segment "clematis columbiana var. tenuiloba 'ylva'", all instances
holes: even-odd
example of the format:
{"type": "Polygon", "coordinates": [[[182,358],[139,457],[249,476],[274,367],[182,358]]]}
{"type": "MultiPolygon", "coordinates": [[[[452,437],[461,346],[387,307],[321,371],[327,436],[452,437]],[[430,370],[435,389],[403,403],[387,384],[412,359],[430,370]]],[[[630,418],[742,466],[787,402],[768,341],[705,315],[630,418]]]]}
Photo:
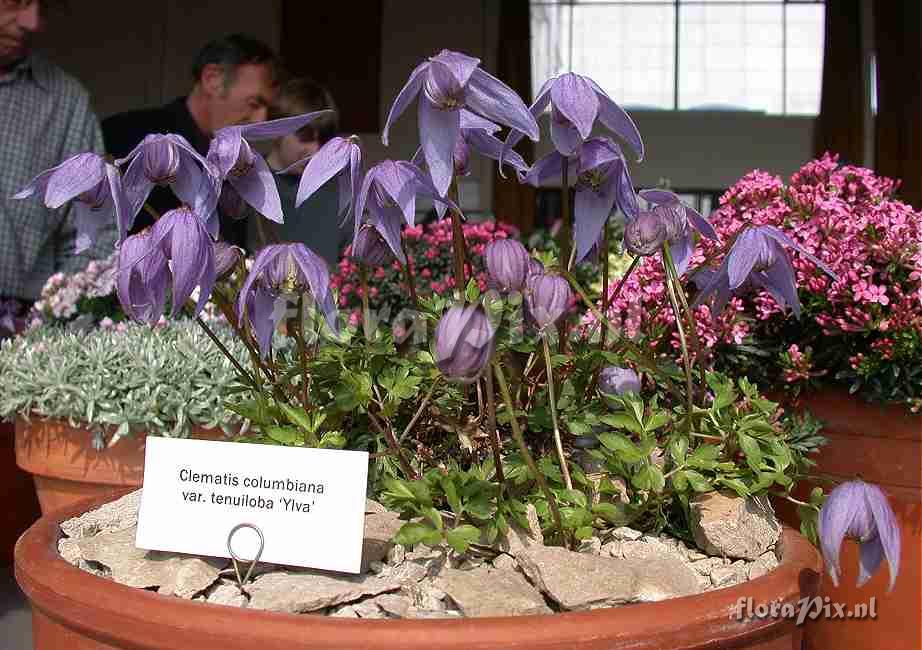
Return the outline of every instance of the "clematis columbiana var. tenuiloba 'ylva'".
{"type": "Polygon", "coordinates": [[[568,164],[570,182],[575,188],[574,223],[574,238],[576,245],[575,262],[580,262],[587,256],[599,238],[602,228],[617,205],[629,220],[636,217],[639,211],[626,161],[619,146],[607,138],[592,138],[583,145],[578,156],[567,157],[557,151],[551,152],[536,162],[522,179],[526,183],[538,187],[559,183],[564,163],[568,164]]]}
{"type": "Polygon", "coordinates": [[[412,72],[406,84],[398,94],[389,112],[382,135],[382,141],[387,146],[390,126],[418,96],[418,114],[420,143],[432,181],[440,196],[446,196],[454,173],[454,153],[461,133],[461,109],[465,108],[475,114],[497,123],[510,127],[536,141],[539,135],[537,123],[525,104],[511,88],[479,67],[480,59],[443,49],[439,54],[418,65],[412,72]]]}
{"type": "Polygon", "coordinates": [[[260,251],[240,291],[236,307],[238,320],[242,323],[248,319],[255,335],[261,354],[265,357],[270,349],[272,334],[284,314],[284,305],[276,304],[283,295],[310,295],[332,331],[338,332],[337,312],[329,285],[329,271],[325,261],[302,243],[289,243],[267,246],[260,251]]]}
{"type": "Polygon", "coordinates": [[[74,199],[73,216],[77,235],[74,252],[78,254],[86,250],[96,241],[99,230],[109,222],[116,222],[120,241],[124,240],[136,214],[131,211],[124,193],[121,177],[117,169],[98,154],[88,152],[72,156],[59,165],[40,173],[21,190],[10,198],[25,199],[39,193],[45,207],[56,209],[74,199]]]}
{"type": "Polygon", "coordinates": [[[416,197],[420,195],[445,204],[450,208],[460,213],[460,209],[451,201],[440,196],[428,177],[417,167],[410,162],[385,160],[371,168],[365,176],[360,189],[355,199],[355,229],[356,235],[364,219],[375,227],[390,247],[396,257],[402,264],[406,264],[406,257],[402,248],[401,228],[403,221],[411,226],[415,225],[416,197]]]}
{"type": "Polygon", "coordinates": [[[746,229],[738,237],[718,270],[698,272],[693,278],[701,288],[694,305],[700,305],[714,293],[715,297],[710,311],[715,318],[726,304],[732,293],[759,288],[766,289],[783,310],[789,306],[799,319],[801,307],[797,293],[795,270],[783,246],[791,247],[806,257],[836,281],[837,276],[826,264],[794,242],[781,231],[773,226],[754,226],[746,229]]]}
{"type": "Polygon", "coordinates": [[[361,170],[362,152],[358,137],[354,135],[347,138],[335,137],[328,141],[313,155],[309,158],[300,178],[295,204],[297,208],[333,177],[337,177],[339,206],[338,213],[344,224],[348,216],[348,208],[353,205],[361,183],[361,170]]]}
{"type": "MultiPolygon", "coordinates": [[[[569,72],[550,79],[543,85],[529,110],[536,119],[551,105],[550,132],[556,151],[563,156],[570,157],[577,155],[581,147],[588,139],[597,120],[614,134],[628,143],[637,156],[637,162],[643,160],[645,151],[643,141],[635,124],[625,111],[617,104],[590,78],[569,72]]],[[[502,166],[509,152],[521,139],[525,133],[513,127],[504,144],[504,153],[500,161],[502,166]]]]}
{"type": "Polygon", "coordinates": [[[533,268],[530,263],[532,259],[527,250],[520,242],[509,238],[495,240],[487,244],[483,254],[489,283],[492,287],[504,292],[523,291],[528,277],[533,268]]]}
{"type": "Polygon", "coordinates": [[[677,274],[681,276],[688,268],[694,253],[695,244],[693,230],[698,232],[704,237],[715,241],[719,238],[714,228],[699,212],[682,202],[676,194],[663,189],[649,189],[638,192],[641,198],[653,206],[652,211],[663,220],[665,228],[665,241],[669,244],[670,255],[676,268],[677,274]]]}
{"type": "Polygon", "coordinates": [[[858,480],[843,483],[833,489],[826,499],[819,515],[819,539],[826,566],[834,585],[838,586],[841,567],[839,559],[841,546],[845,538],[851,538],[859,543],[859,575],[856,586],[863,586],[878,569],[884,557],[888,561],[890,579],[889,590],[893,589],[899,570],[901,546],[900,529],[886,496],[878,486],[858,480]]]}
{"type": "Polygon", "coordinates": [[[446,378],[457,383],[468,384],[475,382],[488,366],[493,355],[495,330],[482,306],[478,304],[465,306],[457,304],[448,309],[441,317],[435,331],[434,359],[439,369],[446,378]]]}

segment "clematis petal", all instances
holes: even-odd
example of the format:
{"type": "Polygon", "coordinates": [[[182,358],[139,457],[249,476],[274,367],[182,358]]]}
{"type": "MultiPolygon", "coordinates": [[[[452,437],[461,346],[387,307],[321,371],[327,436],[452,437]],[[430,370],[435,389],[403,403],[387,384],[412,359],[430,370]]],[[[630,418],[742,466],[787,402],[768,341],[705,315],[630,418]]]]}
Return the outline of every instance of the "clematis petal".
{"type": "Polygon", "coordinates": [[[418,95],[426,76],[426,73],[431,65],[428,61],[420,64],[413,70],[407,82],[398,94],[393,103],[388,114],[382,134],[382,142],[386,147],[389,143],[389,130],[391,125],[406,109],[409,105],[418,95]]]}
{"type": "Polygon", "coordinates": [[[21,191],[11,197],[15,199],[27,198],[39,190],[43,190],[43,200],[46,206],[53,209],[61,207],[64,203],[97,186],[105,177],[105,160],[97,154],[88,152],[70,157],[62,163],[38,175],[21,191]]]}
{"type": "Polygon", "coordinates": [[[271,170],[261,155],[255,154],[253,167],[249,172],[241,176],[231,175],[227,180],[237,191],[243,200],[263,215],[268,219],[277,223],[283,223],[284,219],[278,190],[271,170]]]}
{"type": "Polygon", "coordinates": [[[94,210],[87,205],[83,203],[78,202],[73,208],[74,223],[77,234],[75,242],[74,253],[79,254],[90,248],[97,237],[99,229],[103,225],[100,216],[100,211],[94,210]]]}
{"type": "Polygon", "coordinates": [[[698,211],[688,206],[684,206],[686,217],[695,229],[703,236],[714,241],[718,241],[718,236],[716,231],[709,221],[702,216],[698,211]]]}
{"type": "Polygon", "coordinates": [[[293,244],[291,248],[293,257],[307,280],[311,292],[318,307],[322,312],[330,328],[334,333],[339,331],[335,306],[329,286],[329,270],[325,261],[310,249],[302,244],[293,244]]]}
{"type": "Polygon", "coordinates": [[[286,309],[277,307],[278,300],[284,302],[284,298],[264,287],[260,287],[252,293],[247,304],[247,315],[253,331],[262,358],[265,359],[271,346],[272,337],[286,309]]]}
{"type": "Polygon", "coordinates": [[[480,68],[473,71],[467,86],[466,105],[472,111],[488,119],[526,134],[532,141],[538,141],[539,132],[536,120],[519,96],[508,86],[480,68]]]}
{"type": "Polygon", "coordinates": [[[423,88],[423,96],[431,103],[437,107],[446,110],[456,109],[462,101],[464,94],[463,85],[459,81],[453,68],[436,60],[432,60],[423,88]]]}
{"type": "Polygon", "coordinates": [[[132,222],[143,207],[154,185],[147,177],[143,169],[143,162],[140,157],[136,157],[131,161],[122,178],[122,184],[128,204],[132,222]]]}
{"type": "Polygon", "coordinates": [[[485,131],[491,134],[501,130],[502,127],[489,120],[485,119],[466,109],[460,109],[460,128],[464,130],[474,130],[485,131]]]}
{"type": "Polygon", "coordinates": [[[389,215],[385,209],[380,212],[374,212],[369,221],[379,233],[388,245],[400,263],[406,265],[407,259],[402,248],[401,229],[401,221],[399,211],[392,207],[389,215]]]}
{"type": "MultiPolygon", "coordinates": [[[[503,153],[503,142],[485,130],[471,130],[466,133],[466,138],[471,148],[481,155],[498,161],[503,153]]],[[[528,166],[519,154],[513,150],[506,153],[505,162],[510,165],[519,172],[524,173],[528,172],[528,166]]]]}
{"type": "Polygon", "coordinates": [[[773,289],[772,294],[782,296],[781,307],[785,307],[785,302],[790,305],[796,317],[800,318],[801,308],[797,292],[795,271],[788,257],[782,253],[776,257],[775,263],[765,270],[764,275],[768,282],[767,288],[773,289]]]}
{"type": "Polygon", "coordinates": [[[257,141],[282,137],[295,132],[316,119],[335,114],[330,108],[299,115],[234,127],[228,127],[238,129],[243,137],[251,141],[257,141]]]}
{"type": "Polygon", "coordinates": [[[811,261],[830,276],[835,282],[839,277],[834,273],[830,267],[817,257],[811,254],[798,244],[791,239],[779,229],[773,226],[766,225],[759,228],[759,230],[769,237],[780,243],[795,249],[811,261]]]}
{"type": "Polygon", "coordinates": [[[838,579],[841,571],[839,558],[841,546],[848,531],[851,527],[858,511],[863,507],[863,496],[859,486],[851,481],[842,484],[832,491],[821,509],[818,522],[820,543],[824,561],[834,585],[838,587],[838,579]]]}
{"type": "Polygon", "coordinates": [[[320,148],[309,160],[301,176],[295,202],[296,207],[300,207],[309,197],[332,178],[342,171],[350,163],[351,155],[351,146],[348,140],[340,137],[334,137],[320,148]]]}
{"type": "Polygon", "coordinates": [[[609,217],[614,207],[616,198],[615,183],[612,178],[601,185],[599,192],[591,189],[578,189],[575,194],[574,211],[574,238],[576,245],[576,255],[575,262],[579,263],[584,259],[600,236],[603,226],[609,217]]]}
{"type": "Polygon", "coordinates": [[[717,269],[704,268],[698,271],[691,277],[700,290],[691,307],[696,308],[705,303],[710,296],[714,293],[714,299],[710,307],[712,320],[716,321],[720,313],[730,299],[731,291],[729,287],[727,275],[727,260],[717,269]]]}
{"type": "Polygon", "coordinates": [[[659,189],[646,189],[640,191],[639,194],[645,201],[658,205],[663,204],[676,203],[680,202],[679,196],[667,190],[659,189]]]}
{"type": "MultiPolygon", "coordinates": [[[[357,234],[360,227],[363,221],[369,194],[374,180],[373,169],[365,175],[361,186],[355,199],[354,212],[354,235],[357,234]]],[[[374,198],[371,203],[375,203],[374,198]]]]}
{"type": "Polygon", "coordinates": [[[617,104],[593,81],[587,78],[587,80],[595,89],[599,103],[598,118],[609,129],[627,142],[638,156],[637,162],[642,162],[645,153],[644,144],[636,125],[627,113],[617,104]]]}
{"type": "Polygon", "coordinates": [[[419,127],[422,147],[432,180],[440,195],[445,196],[448,191],[454,171],[453,160],[453,150],[460,131],[460,123],[459,110],[442,110],[434,106],[428,101],[424,99],[419,102],[419,127]]]}
{"type": "Polygon", "coordinates": [[[566,156],[575,156],[583,142],[583,141],[576,127],[567,121],[558,119],[556,110],[554,110],[551,117],[550,128],[551,138],[557,151],[566,156]]]}
{"type": "Polygon", "coordinates": [[[620,208],[625,215],[627,222],[637,218],[640,212],[635,193],[633,182],[630,176],[627,163],[623,158],[617,163],[617,167],[613,172],[617,178],[617,201],[620,208]]]}
{"type": "Polygon", "coordinates": [[[417,187],[415,182],[418,174],[421,178],[423,173],[410,162],[385,160],[380,163],[373,168],[375,179],[379,185],[395,204],[399,207],[405,221],[410,225],[414,225],[417,187]]]}
{"type": "MultiPolygon", "coordinates": [[[[873,539],[860,543],[859,548],[859,575],[857,581],[857,586],[861,587],[869,580],[878,569],[884,557],[884,552],[880,538],[875,536],[873,539]]],[[[892,590],[892,581],[890,588],[892,590]]]]}
{"type": "Polygon", "coordinates": [[[109,193],[115,218],[119,233],[119,242],[124,241],[127,236],[128,231],[132,228],[135,215],[131,213],[129,203],[122,184],[122,178],[117,168],[113,165],[106,163],[106,176],[109,187],[109,193]]]}
{"type": "Polygon", "coordinates": [[[474,71],[480,64],[480,59],[469,56],[459,52],[443,49],[440,53],[435,56],[430,58],[430,61],[437,63],[445,67],[450,72],[454,79],[456,85],[460,88],[465,86],[474,71]]]}
{"type": "Polygon", "coordinates": [[[682,276],[687,270],[692,258],[694,251],[694,243],[693,238],[690,232],[686,230],[686,233],[677,240],[669,245],[671,256],[677,272],[678,276],[682,276]]]}
{"type": "MultiPolygon", "coordinates": [[[[878,486],[870,484],[865,484],[865,495],[873,518],[881,548],[888,564],[890,579],[888,590],[892,591],[899,572],[901,549],[901,533],[894,513],[890,506],[886,496],[878,486]]],[[[862,546],[862,572],[865,567],[863,545],[862,546]]],[[[864,583],[859,580],[859,586],[864,583]]]]}
{"type": "Polygon", "coordinates": [[[254,288],[256,281],[284,250],[284,246],[266,246],[258,253],[239,293],[236,307],[238,320],[242,323],[247,307],[250,295],[254,288]]]}
{"type": "MultiPolygon", "coordinates": [[[[535,187],[540,187],[546,184],[552,184],[556,181],[559,182],[563,168],[564,158],[560,153],[555,150],[539,159],[529,170],[522,181],[535,187]]],[[[570,173],[568,177],[573,183],[576,179],[576,173],[570,173]]],[[[571,171],[575,171],[576,165],[576,161],[570,160],[571,171]]]]}
{"type": "Polygon", "coordinates": [[[580,173],[591,170],[615,161],[623,159],[623,155],[620,148],[608,138],[592,138],[584,142],[580,151],[579,162],[579,167],[580,173]]]}
{"type": "MultiPolygon", "coordinates": [[[[556,76],[545,82],[536,96],[535,100],[529,108],[529,111],[536,120],[544,111],[550,102],[550,90],[553,84],[556,80],[556,76]]],[[[514,146],[516,146],[521,139],[526,134],[513,128],[508,135],[504,143],[503,152],[500,158],[500,172],[502,175],[502,170],[505,159],[514,146]]]]}
{"type": "Polygon", "coordinates": [[[573,73],[565,73],[559,77],[551,89],[551,102],[554,107],[564,119],[575,127],[581,140],[585,140],[590,136],[594,123],[599,111],[599,100],[593,88],[584,77],[573,73]]]}
{"type": "Polygon", "coordinates": [[[740,234],[727,256],[727,268],[729,287],[732,291],[743,284],[753,269],[764,244],[762,239],[754,228],[750,228],[740,234]]]}
{"type": "Polygon", "coordinates": [[[243,140],[239,127],[227,127],[217,131],[209,146],[206,159],[215,166],[222,176],[229,174],[236,164],[240,155],[243,140]]]}

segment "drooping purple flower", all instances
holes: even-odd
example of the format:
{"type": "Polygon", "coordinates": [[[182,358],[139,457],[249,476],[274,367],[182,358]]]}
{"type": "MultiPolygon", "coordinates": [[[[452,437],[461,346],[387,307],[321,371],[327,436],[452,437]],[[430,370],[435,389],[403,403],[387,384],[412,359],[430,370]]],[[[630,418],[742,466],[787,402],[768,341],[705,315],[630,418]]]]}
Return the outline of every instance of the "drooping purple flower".
{"type": "MultiPolygon", "coordinates": [[[[614,134],[627,142],[637,156],[638,163],[644,158],[644,145],[637,127],[625,111],[619,106],[591,79],[574,73],[566,73],[545,82],[529,110],[536,119],[551,105],[550,131],[552,140],[558,153],[566,157],[574,156],[588,139],[597,120],[614,134]]],[[[507,137],[504,148],[507,152],[500,161],[502,166],[509,151],[521,140],[523,133],[514,128],[507,137]]]]}
{"type": "Polygon", "coordinates": [[[495,331],[483,307],[479,305],[464,306],[459,304],[453,306],[443,314],[435,330],[435,361],[442,374],[451,381],[466,384],[475,382],[488,366],[493,353],[495,331]]]}
{"type": "Polygon", "coordinates": [[[802,310],[797,293],[795,270],[784,246],[793,248],[806,257],[834,279],[838,276],[817,257],[809,253],[774,226],[747,227],[738,237],[716,273],[704,275],[696,274],[696,284],[700,282],[701,291],[695,301],[695,306],[702,304],[712,293],[716,296],[711,311],[715,317],[723,308],[732,293],[742,291],[746,288],[762,288],[769,292],[781,308],[791,307],[798,319],[802,310]]]}
{"type": "Polygon", "coordinates": [[[598,387],[601,392],[608,395],[614,395],[619,396],[628,393],[639,393],[641,389],[641,384],[639,376],[633,369],[624,367],[612,366],[607,366],[602,368],[599,374],[598,387]]]}
{"type": "Polygon", "coordinates": [[[178,314],[195,289],[200,288],[194,315],[198,316],[210,297],[216,278],[214,251],[214,244],[202,222],[189,207],[181,207],[167,212],[153,224],[152,229],[155,242],[159,246],[170,263],[172,278],[172,316],[178,314]]]}
{"type": "Polygon", "coordinates": [[[283,294],[299,294],[308,293],[323,314],[331,330],[338,332],[337,314],[332,293],[329,286],[329,271],[325,261],[301,242],[266,246],[259,252],[238,296],[237,313],[239,321],[243,324],[245,315],[252,326],[263,357],[268,353],[272,334],[284,314],[275,304],[283,294]]]}
{"type": "Polygon", "coordinates": [[[629,220],[637,216],[639,210],[627,164],[619,146],[607,138],[592,138],[585,143],[577,156],[567,158],[555,150],[536,162],[524,177],[523,181],[536,187],[556,184],[560,182],[564,161],[568,163],[568,177],[575,188],[574,223],[574,238],[576,245],[576,263],[582,261],[599,238],[604,224],[616,206],[621,209],[629,220]]]}
{"type": "Polygon", "coordinates": [[[372,224],[384,238],[399,261],[405,264],[406,258],[401,245],[401,225],[404,221],[411,226],[415,224],[416,200],[417,195],[425,196],[437,202],[441,202],[460,213],[460,209],[451,201],[440,196],[429,178],[417,167],[410,162],[385,160],[371,168],[365,176],[355,202],[355,229],[356,235],[367,213],[367,222],[372,224]]]}
{"type": "Polygon", "coordinates": [[[354,238],[351,248],[351,258],[370,267],[382,266],[393,260],[393,253],[378,231],[370,224],[363,224],[354,238]]]}
{"type": "Polygon", "coordinates": [[[167,260],[151,227],[128,237],[119,246],[118,271],[116,289],[119,300],[125,313],[135,320],[153,325],[159,320],[163,312],[171,276],[167,260]]]}
{"type": "Polygon", "coordinates": [[[529,274],[531,258],[526,248],[519,242],[513,239],[498,239],[489,243],[486,247],[483,254],[490,283],[496,288],[503,292],[522,291],[525,287],[526,280],[529,274]]]}
{"type": "Polygon", "coordinates": [[[218,241],[213,243],[214,253],[214,259],[216,279],[220,280],[230,275],[244,256],[244,251],[239,247],[230,244],[224,241],[218,241]]]}
{"type": "Polygon", "coordinates": [[[529,316],[535,323],[539,329],[543,330],[555,324],[565,313],[569,307],[573,296],[571,287],[566,279],[559,275],[546,273],[532,275],[528,277],[526,284],[525,301],[529,316]]]}
{"type": "Polygon", "coordinates": [[[419,138],[432,180],[440,196],[447,194],[454,168],[454,152],[461,129],[460,109],[465,108],[476,114],[514,129],[538,141],[538,128],[535,119],[515,92],[502,82],[479,68],[480,60],[457,52],[442,50],[439,54],[428,59],[413,70],[408,81],[398,94],[389,112],[382,136],[383,143],[387,145],[390,126],[418,96],[419,138]]]}
{"type": "Polygon", "coordinates": [[[666,190],[656,189],[640,190],[639,195],[646,201],[654,206],[652,210],[661,215],[666,225],[666,240],[670,247],[670,254],[680,277],[687,270],[694,252],[694,240],[692,229],[697,230],[702,236],[716,241],[718,237],[712,225],[697,211],[681,202],[678,196],[666,190]]]}
{"type": "Polygon", "coordinates": [[[77,232],[74,253],[80,253],[89,248],[96,240],[99,231],[107,222],[114,221],[118,227],[120,241],[124,240],[136,214],[131,212],[123,190],[121,177],[117,169],[98,154],[88,152],[75,155],[56,166],[39,174],[24,188],[14,195],[12,199],[25,199],[38,192],[47,208],[55,209],[74,199],[74,220],[77,232]]]}
{"type": "Polygon", "coordinates": [[[885,557],[888,563],[890,579],[889,590],[893,589],[899,570],[901,546],[900,529],[886,496],[878,486],[857,480],[843,483],[833,489],[825,501],[819,516],[819,535],[821,547],[826,566],[834,585],[838,586],[838,581],[841,570],[839,555],[843,540],[847,537],[859,541],[859,574],[857,586],[863,586],[877,570],[885,557]]]}
{"type": "Polygon", "coordinates": [[[361,182],[361,167],[362,153],[358,137],[354,135],[347,138],[334,137],[325,144],[308,160],[300,179],[296,200],[296,207],[298,207],[328,181],[334,177],[338,177],[339,215],[345,220],[348,216],[348,209],[353,203],[361,182]]]}
{"type": "Polygon", "coordinates": [[[185,138],[176,134],[148,134],[126,157],[114,161],[117,167],[128,164],[122,179],[132,221],[142,208],[154,186],[170,186],[182,203],[191,207],[200,218],[208,223],[210,232],[216,236],[218,224],[212,217],[219,198],[220,186],[220,176],[218,170],[197,152],[185,138]]]}
{"type": "Polygon", "coordinates": [[[635,256],[651,256],[660,250],[665,243],[667,234],[666,221],[660,214],[653,210],[644,210],[639,213],[637,217],[627,222],[625,226],[624,241],[626,249],[635,256]]]}
{"type": "Polygon", "coordinates": [[[293,133],[315,119],[330,114],[332,110],[322,110],[295,116],[251,124],[229,126],[218,130],[211,142],[206,158],[217,170],[222,180],[233,186],[243,200],[268,219],[278,223],[283,223],[281,202],[272,172],[263,157],[251,148],[248,141],[255,141],[278,138],[293,133]]]}

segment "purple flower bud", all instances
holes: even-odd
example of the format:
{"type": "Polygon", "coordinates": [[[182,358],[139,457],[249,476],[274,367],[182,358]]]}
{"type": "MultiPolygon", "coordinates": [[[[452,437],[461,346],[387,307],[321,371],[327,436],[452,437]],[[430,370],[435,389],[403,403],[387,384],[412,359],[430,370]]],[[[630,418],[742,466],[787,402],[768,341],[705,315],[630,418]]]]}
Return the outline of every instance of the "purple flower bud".
{"type": "Polygon", "coordinates": [[[526,305],[529,315],[537,325],[539,329],[543,329],[556,323],[569,307],[572,297],[572,291],[568,282],[565,278],[552,274],[529,275],[526,285],[526,305]]]}
{"type": "Polygon", "coordinates": [[[119,249],[117,295],[124,311],[133,319],[153,325],[158,321],[163,312],[170,278],[170,272],[166,257],[160,248],[151,228],[147,228],[140,233],[127,237],[119,249]]]}
{"type": "Polygon", "coordinates": [[[899,570],[901,543],[900,529],[886,496],[879,487],[857,480],[843,483],[835,488],[826,499],[819,516],[819,532],[821,549],[833,584],[837,586],[840,571],[839,552],[844,538],[849,537],[859,542],[859,574],[857,586],[863,586],[877,570],[885,556],[889,566],[890,581],[889,590],[893,589],[899,570]]]}
{"type": "Polygon", "coordinates": [[[442,316],[435,330],[435,360],[439,369],[446,378],[459,383],[469,384],[477,380],[489,363],[493,353],[495,331],[481,305],[454,305],[442,316]]]}
{"type": "Polygon", "coordinates": [[[486,246],[484,257],[490,281],[497,288],[502,291],[520,291],[524,289],[529,269],[530,256],[525,248],[520,242],[510,239],[499,239],[491,242],[486,246]]]}
{"type": "Polygon", "coordinates": [[[629,222],[625,227],[624,242],[628,251],[635,255],[642,256],[651,256],[661,249],[666,239],[666,224],[661,215],[653,211],[641,211],[637,218],[629,222]]]}
{"type": "Polygon", "coordinates": [[[375,227],[370,224],[363,224],[355,237],[351,247],[351,257],[358,262],[374,267],[381,266],[393,260],[393,255],[389,247],[375,227]]]}
{"type": "Polygon", "coordinates": [[[223,241],[214,242],[214,248],[215,270],[217,279],[223,279],[228,276],[232,272],[244,255],[244,251],[240,248],[223,241]]]}
{"type": "Polygon", "coordinates": [[[603,393],[609,395],[615,395],[619,396],[628,393],[639,393],[641,389],[641,384],[640,379],[636,372],[632,369],[615,366],[607,366],[600,371],[598,383],[599,390],[603,393]]]}

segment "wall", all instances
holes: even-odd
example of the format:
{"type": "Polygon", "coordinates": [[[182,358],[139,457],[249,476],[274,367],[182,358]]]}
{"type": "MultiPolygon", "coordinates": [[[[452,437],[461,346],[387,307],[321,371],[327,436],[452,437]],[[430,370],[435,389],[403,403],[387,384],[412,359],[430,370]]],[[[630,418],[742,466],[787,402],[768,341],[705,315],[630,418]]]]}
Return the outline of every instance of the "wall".
{"type": "MultiPolygon", "coordinates": [[[[162,1],[158,3],[128,3],[123,0],[95,0],[91,3],[70,3],[69,13],[51,21],[42,41],[52,58],[83,80],[91,91],[99,114],[103,117],[114,112],[161,103],[188,91],[188,68],[197,49],[210,38],[234,31],[246,31],[277,47],[280,33],[281,0],[264,0],[258,4],[241,0],[162,1]]],[[[635,183],[644,187],[658,184],[660,178],[668,178],[676,189],[726,188],[748,170],[757,167],[787,176],[812,156],[812,119],[741,113],[681,112],[632,112],[647,145],[647,161],[633,169],[635,183]]],[[[426,57],[444,48],[460,50],[482,59],[487,71],[496,70],[498,0],[486,0],[449,3],[418,0],[384,0],[382,15],[381,125],[411,70],[426,57]]],[[[415,108],[411,108],[392,127],[389,148],[382,147],[379,134],[361,134],[369,165],[386,157],[407,159],[415,152],[418,142],[415,108]]],[[[464,210],[490,212],[492,201],[492,162],[479,161],[461,187],[464,210]]],[[[545,136],[538,151],[546,150],[550,139],[545,136]]]]}

